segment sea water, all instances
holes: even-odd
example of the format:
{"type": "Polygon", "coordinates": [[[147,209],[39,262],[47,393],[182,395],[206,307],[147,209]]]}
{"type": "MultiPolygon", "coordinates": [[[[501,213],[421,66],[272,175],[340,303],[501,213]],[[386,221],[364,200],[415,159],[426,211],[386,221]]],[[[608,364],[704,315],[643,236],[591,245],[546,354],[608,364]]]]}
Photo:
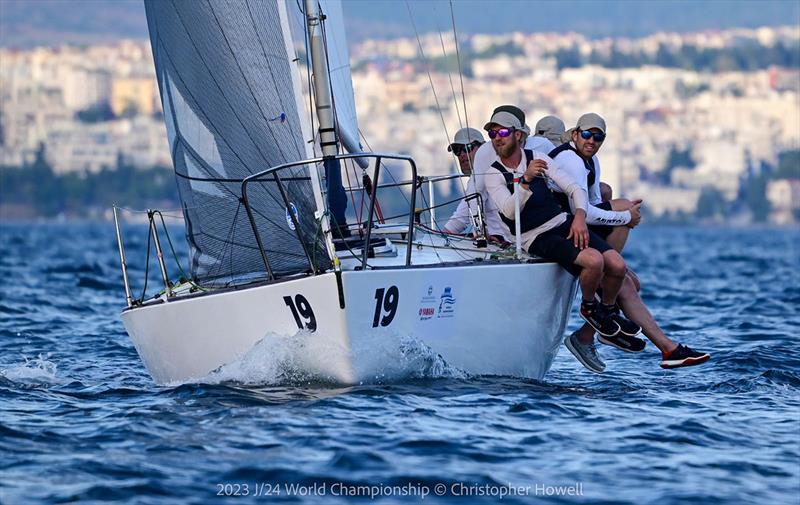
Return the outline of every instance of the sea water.
{"type": "MultiPolygon", "coordinates": [[[[651,343],[642,354],[627,354],[605,346],[599,349],[608,367],[601,376],[586,371],[563,347],[544,381],[468,375],[407,337],[381,350],[391,363],[369,383],[346,387],[303,375],[291,365],[304,347],[288,340],[282,347],[264,342],[239,362],[221,368],[197,383],[156,386],[145,370],[118,317],[125,302],[113,229],[109,223],[65,224],[4,223],[0,231],[0,501],[4,504],[125,501],[151,504],[271,501],[330,503],[356,501],[410,502],[527,503],[542,500],[566,503],[798,503],[800,499],[800,355],[797,337],[800,326],[800,231],[780,228],[738,229],[642,226],[633,233],[625,255],[641,279],[644,299],[671,338],[712,354],[709,364],[667,372],[659,368],[660,355],[651,343]]],[[[133,288],[141,291],[147,229],[126,227],[133,288]]],[[[179,256],[186,254],[179,228],[172,231],[179,256]]],[[[150,289],[159,283],[153,262],[150,289]]],[[[573,313],[569,330],[580,324],[573,313]]]]}

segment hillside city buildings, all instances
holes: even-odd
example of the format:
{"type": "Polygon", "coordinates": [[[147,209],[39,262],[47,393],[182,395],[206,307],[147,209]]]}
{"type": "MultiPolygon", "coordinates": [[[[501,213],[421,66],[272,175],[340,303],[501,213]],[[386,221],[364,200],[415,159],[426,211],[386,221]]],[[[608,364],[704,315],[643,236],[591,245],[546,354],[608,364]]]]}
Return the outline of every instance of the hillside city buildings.
{"type": "MultiPolygon", "coordinates": [[[[644,198],[648,210],[657,215],[667,212],[694,213],[703,188],[714,187],[729,201],[741,194],[743,182],[767,165],[776,167],[780,153],[800,149],[800,71],[797,66],[744,70],[699,71],[650,65],[627,68],[601,66],[603,56],[634,54],[649,56],[690,46],[697,50],[714,50],[751,45],[768,48],[780,43],[800,53],[800,27],[726,30],[693,34],[657,34],[646,38],[590,40],[578,34],[552,33],[462,36],[459,47],[462,58],[459,75],[453,34],[427,34],[418,39],[368,40],[351,47],[354,86],[361,128],[372,150],[410,153],[427,174],[455,173],[456,164],[445,148],[456,129],[467,124],[480,128],[494,106],[512,102],[526,109],[531,126],[543,115],[556,114],[570,127],[583,112],[594,111],[606,117],[609,135],[600,154],[603,178],[614,187],[616,196],[644,198]],[[559,64],[558,51],[570,51],[594,61],[569,68],[559,64]],[[681,158],[686,165],[668,166],[674,153],[688,153],[681,158]]],[[[0,165],[21,166],[32,159],[41,142],[45,145],[48,159],[57,172],[92,171],[115,166],[119,155],[138,167],[171,166],[148,41],[126,41],[100,46],[0,50],[0,165]]],[[[775,221],[790,222],[800,206],[798,178],[770,182],[766,191],[775,221]]]]}

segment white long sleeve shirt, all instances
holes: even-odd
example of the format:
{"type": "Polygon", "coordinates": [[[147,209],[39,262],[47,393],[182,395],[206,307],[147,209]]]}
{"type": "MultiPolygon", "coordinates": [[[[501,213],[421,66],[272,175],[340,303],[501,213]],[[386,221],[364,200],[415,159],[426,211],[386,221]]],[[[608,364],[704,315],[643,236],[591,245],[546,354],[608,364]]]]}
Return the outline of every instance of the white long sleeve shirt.
{"type": "MultiPolygon", "coordinates": [[[[465,233],[473,223],[472,216],[478,214],[478,207],[477,200],[462,200],[448,221],[445,226],[445,231],[452,233],[465,233]]],[[[508,228],[501,220],[497,209],[493,202],[485,190],[480,192],[484,210],[484,220],[488,235],[494,235],[501,236],[508,242],[512,241],[513,237],[508,232],[508,228]]],[[[470,195],[476,193],[475,177],[471,176],[468,180],[465,194],[470,195]]]]}
{"type": "MultiPolygon", "coordinates": [[[[629,211],[609,211],[595,206],[602,202],[600,194],[600,185],[601,176],[599,159],[594,155],[592,159],[595,171],[595,179],[592,185],[588,187],[588,171],[582,158],[573,150],[564,150],[554,158],[554,163],[563,171],[569,174],[572,179],[578,182],[588,195],[589,203],[586,222],[591,225],[600,225],[619,226],[628,224],[631,220],[631,215],[629,211]]],[[[569,144],[574,148],[574,142],[569,144]]],[[[552,189],[560,191],[557,187],[552,189]]],[[[572,207],[573,213],[576,209],[572,207]]]]}
{"type": "Polygon", "coordinates": [[[550,140],[544,137],[540,136],[529,136],[526,141],[525,148],[530,150],[537,151],[542,153],[547,154],[551,151],[556,147],[550,140]]]}
{"type": "MultiPolygon", "coordinates": [[[[490,199],[499,211],[507,218],[513,220],[515,216],[515,196],[508,189],[505,178],[501,172],[491,166],[496,161],[500,162],[490,142],[488,142],[479,148],[474,160],[474,170],[476,182],[476,187],[488,194],[490,199]]],[[[546,155],[540,152],[534,152],[535,159],[544,159],[548,165],[547,176],[549,180],[548,185],[552,184],[568,196],[574,208],[587,210],[588,198],[586,190],[582,188],[578,182],[572,179],[569,173],[561,169],[546,155]]],[[[566,221],[567,214],[562,212],[538,227],[522,233],[521,240],[523,248],[527,251],[538,235],[560,225],[566,221]]],[[[520,209],[524,208],[526,203],[532,195],[532,191],[518,184],[514,190],[519,192],[520,209]]],[[[517,167],[506,167],[510,172],[521,175],[527,169],[526,157],[522,152],[521,161],[517,167]]],[[[504,227],[512,237],[516,230],[510,230],[506,224],[501,222],[504,227]]]]}

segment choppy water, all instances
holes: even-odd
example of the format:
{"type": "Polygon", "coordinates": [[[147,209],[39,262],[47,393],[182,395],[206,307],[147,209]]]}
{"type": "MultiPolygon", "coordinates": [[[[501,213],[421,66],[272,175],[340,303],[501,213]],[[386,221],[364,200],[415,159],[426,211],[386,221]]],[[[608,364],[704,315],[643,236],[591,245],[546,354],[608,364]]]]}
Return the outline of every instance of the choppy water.
{"type": "MultiPolygon", "coordinates": [[[[563,349],[543,383],[506,377],[474,377],[463,374],[420,349],[399,345],[397,360],[378,383],[345,388],[311,382],[291,371],[291,347],[276,353],[259,350],[200,383],[157,388],[150,380],[118,318],[123,299],[112,226],[105,224],[3,225],[0,231],[0,501],[4,503],[132,501],[138,503],[200,503],[249,500],[343,502],[353,498],[419,502],[452,501],[495,503],[501,493],[512,493],[502,501],[526,503],[540,499],[568,503],[800,503],[800,358],[797,336],[800,325],[800,232],[783,229],[741,230],[689,228],[645,228],[635,231],[626,256],[642,278],[645,299],[672,338],[713,353],[712,362],[692,369],[665,371],[658,368],[659,354],[651,344],[643,355],[629,355],[604,347],[601,351],[609,368],[601,377],[587,372],[563,349]]],[[[143,248],[144,229],[127,246],[143,248]]]]}

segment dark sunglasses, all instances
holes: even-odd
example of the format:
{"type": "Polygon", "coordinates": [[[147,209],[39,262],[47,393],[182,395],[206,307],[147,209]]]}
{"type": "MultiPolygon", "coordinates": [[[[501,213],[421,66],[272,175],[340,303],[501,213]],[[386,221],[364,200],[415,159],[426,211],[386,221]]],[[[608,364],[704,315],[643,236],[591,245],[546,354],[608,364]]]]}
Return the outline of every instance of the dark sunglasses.
{"type": "Polygon", "coordinates": [[[449,150],[456,156],[459,156],[464,153],[469,153],[474,150],[478,148],[482,143],[475,141],[469,144],[458,144],[454,143],[449,146],[449,150]]]}
{"type": "Polygon", "coordinates": [[[589,130],[580,130],[580,137],[586,140],[593,138],[597,142],[602,142],[606,139],[606,134],[598,132],[593,132],[589,130]]]}
{"type": "Polygon", "coordinates": [[[490,139],[494,139],[498,136],[503,138],[507,137],[512,134],[516,129],[512,127],[513,128],[501,128],[496,130],[492,130],[488,131],[488,135],[490,139]]]}

